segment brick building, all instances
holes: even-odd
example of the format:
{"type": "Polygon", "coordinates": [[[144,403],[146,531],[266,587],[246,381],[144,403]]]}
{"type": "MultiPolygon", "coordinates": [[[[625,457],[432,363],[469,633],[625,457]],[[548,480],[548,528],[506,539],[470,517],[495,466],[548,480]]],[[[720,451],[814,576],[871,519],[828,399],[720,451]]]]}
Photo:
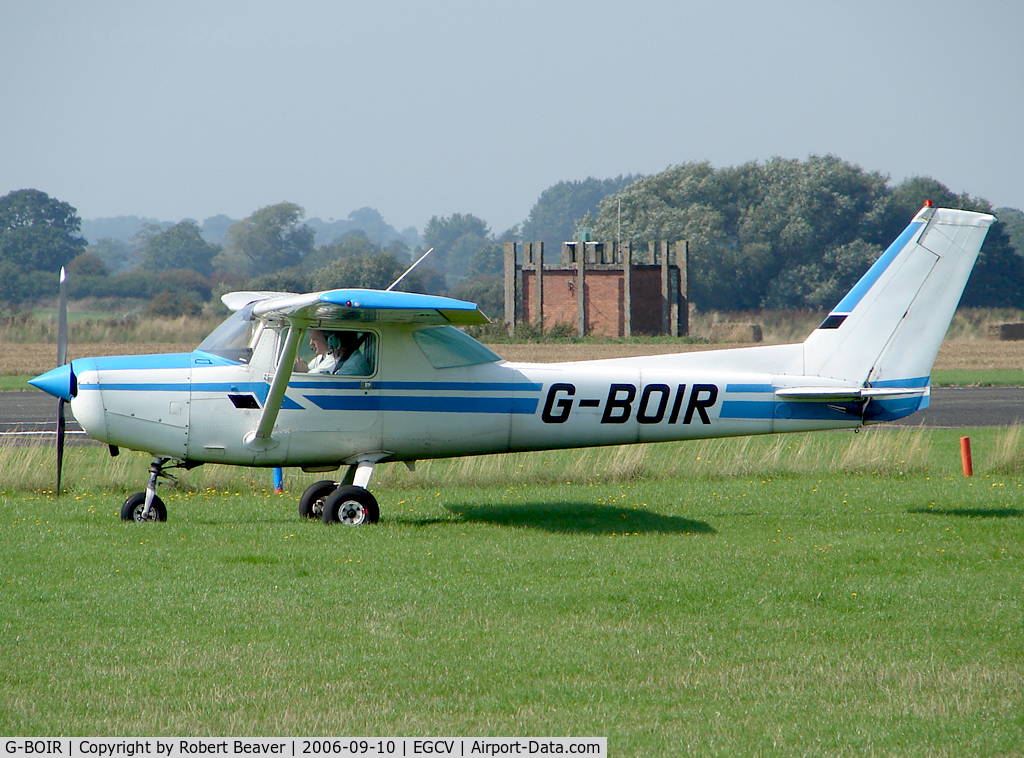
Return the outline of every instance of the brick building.
{"type": "Polygon", "coordinates": [[[505,321],[511,333],[518,323],[530,323],[547,330],[560,323],[575,326],[578,335],[598,334],[612,337],[667,334],[678,336],[688,334],[687,263],[686,242],[649,244],[646,250],[634,251],[630,243],[621,243],[617,252],[600,242],[563,243],[561,263],[543,264],[543,243],[505,243],[505,321]]]}

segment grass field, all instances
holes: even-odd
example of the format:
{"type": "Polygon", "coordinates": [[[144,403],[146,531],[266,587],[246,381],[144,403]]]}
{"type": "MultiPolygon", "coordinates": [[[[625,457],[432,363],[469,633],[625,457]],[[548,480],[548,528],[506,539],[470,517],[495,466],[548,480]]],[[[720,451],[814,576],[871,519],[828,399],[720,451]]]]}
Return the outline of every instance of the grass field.
{"type": "Polygon", "coordinates": [[[78,487],[57,501],[32,479],[51,451],[0,450],[0,542],[5,567],[0,616],[5,651],[0,663],[0,723],[5,734],[210,735],[607,735],[610,755],[1018,755],[1024,745],[1024,559],[1021,430],[972,430],[977,477],[959,475],[958,431],[878,430],[865,434],[829,433],[431,462],[410,475],[402,466],[383,466],[374,488],[383,508],[381,524],[356,530],[298,521],[295,498],[312,476],[287,475],[288,495],[268,493],[270,473],[200,467],[179,490],[162,490],[171,514],[167,524],[139,526],[118,521],[119,501],[142,483],[147,461],[141,454],[109,459],[101,447],[70,450],[66,478],[78,487]]]}

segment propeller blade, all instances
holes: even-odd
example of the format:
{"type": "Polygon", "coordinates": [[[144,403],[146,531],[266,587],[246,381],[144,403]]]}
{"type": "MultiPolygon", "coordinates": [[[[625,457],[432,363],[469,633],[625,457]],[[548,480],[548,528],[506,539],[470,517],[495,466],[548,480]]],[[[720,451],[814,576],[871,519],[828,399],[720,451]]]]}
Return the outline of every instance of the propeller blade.
{"type": "Polygon", "coordinates": [[[63,266],[60,271],[58,335],[58,366],[63,366],[67,361],[68,337],[67,308],[66,277],[66,273],[63,266]]]}
{"type": "MultiPolygon", "coordinates": [[[[58,366],[64,366],[67,362],[68,338],[67,307],[66,276],[65,268],[63,266],[60,271],[59,284],[58,342],[58,366]]],[[[55,496],[60,497],[65,437],[65,419],[64,408],[65,402],[63,398],[59,398],[57,408],[56,447],[57,456],[55,496]]]]}
{"type": "Polygon", "coordinates": [[[65,420],[64,407],[65,401],[62,399],[58,399],[57,412],[57,430],[56,434],[57,466],[56,470],[57,476],[55,495],[59,497],[61,490],[61,483],[65,436],[65,420]]]}

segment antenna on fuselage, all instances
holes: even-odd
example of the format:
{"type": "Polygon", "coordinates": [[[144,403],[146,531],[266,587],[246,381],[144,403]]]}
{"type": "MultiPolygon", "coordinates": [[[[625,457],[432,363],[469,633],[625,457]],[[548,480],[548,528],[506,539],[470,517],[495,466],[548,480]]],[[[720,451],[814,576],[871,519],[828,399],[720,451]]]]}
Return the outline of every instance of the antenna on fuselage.
{"type": "Polygon", "coordinates": [[[392,291],[394,287],[398,285],[410,272],[418,266],[420,262],[428,256],[435,248],[431,247],[391,284],[385,291],[392,291]]]}

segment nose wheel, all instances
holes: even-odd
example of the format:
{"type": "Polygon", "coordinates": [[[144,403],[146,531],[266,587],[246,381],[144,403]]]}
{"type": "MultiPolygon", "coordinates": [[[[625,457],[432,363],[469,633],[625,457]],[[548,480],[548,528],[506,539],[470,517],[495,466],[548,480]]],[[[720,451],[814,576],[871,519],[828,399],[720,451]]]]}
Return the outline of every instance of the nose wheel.
{"type": "Polygon", "coordinates": [[[123,503],[121,510],[122,521],[139,523],[158,522],[165,522],[167,518],[167,510],[165,505],[159,497],[155,495],[147,512],[146,505],[146,492],[140,492],[132,495],[123,503]]]}

